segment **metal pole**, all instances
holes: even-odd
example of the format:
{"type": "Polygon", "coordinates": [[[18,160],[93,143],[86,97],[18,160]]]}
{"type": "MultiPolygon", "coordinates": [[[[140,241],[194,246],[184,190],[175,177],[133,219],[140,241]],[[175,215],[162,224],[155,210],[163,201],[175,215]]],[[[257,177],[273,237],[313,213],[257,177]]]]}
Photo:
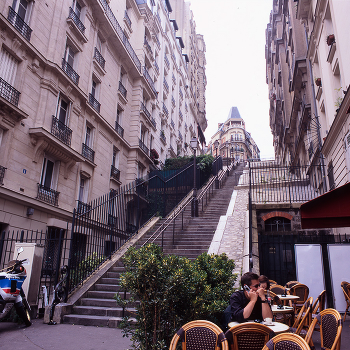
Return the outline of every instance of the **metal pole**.
{"type": "Polygon", "coordinates": [[[196,150],[194,147],[194,183],[192,205],[192,217],[198,217],[198,206],[196,182],[196,150]]]}
{"type": "Polygon", "coordinates": [[[252,248],[252,210],[251,191],[251,170],[250,161],[249,164],[249,271],[251,272],[253,267],[252,248]]]}

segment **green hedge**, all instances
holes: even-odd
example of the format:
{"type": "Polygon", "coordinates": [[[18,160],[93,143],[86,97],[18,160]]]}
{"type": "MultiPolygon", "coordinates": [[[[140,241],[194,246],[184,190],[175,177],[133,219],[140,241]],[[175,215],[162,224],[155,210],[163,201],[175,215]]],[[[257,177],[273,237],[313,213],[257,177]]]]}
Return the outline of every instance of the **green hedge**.
{"type": "MultiPolygon", "coordinates": [[[[225,255],[213,255],[203,254],[193,261],[186,258],[173,255],[164,255],[160,247],[152,243],[139,249],[130,248],[124,257],[125,272],[121,276],[121,286],[132,294],[131,302],[137,301],[136,326],[129,322],[127,317],[120,327],[124,329],[124,335],[131,335],[134,348],[144,350],[168,349],[171,339],[177,330],[184,324],[192,320],[203,319],[209,320],[221,326],[222,313],[228,304],[230,295],[234,292],[233,285],[237,276],[232,274],[234,267],[234,262],[225,255]]],[[[115,298],[120,306],[128,304],[117,294],[115,298]]]]}

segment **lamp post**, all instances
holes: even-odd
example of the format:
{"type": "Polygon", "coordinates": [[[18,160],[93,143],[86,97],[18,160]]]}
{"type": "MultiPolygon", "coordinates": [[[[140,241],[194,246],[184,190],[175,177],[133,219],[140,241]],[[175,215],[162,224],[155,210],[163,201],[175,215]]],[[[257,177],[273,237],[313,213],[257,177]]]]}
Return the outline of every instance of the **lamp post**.
{"type": "Polygon", "coordinates": [[[194,172],[193,191],[193,195],[191,207],[191,216],[194,217],[198,217],[198,203],[197,196],[196,177],[196,150],[198,145],[197,142],[197,138],[195,137],[191,139],[190,144],[194,152],[194,172]]]}

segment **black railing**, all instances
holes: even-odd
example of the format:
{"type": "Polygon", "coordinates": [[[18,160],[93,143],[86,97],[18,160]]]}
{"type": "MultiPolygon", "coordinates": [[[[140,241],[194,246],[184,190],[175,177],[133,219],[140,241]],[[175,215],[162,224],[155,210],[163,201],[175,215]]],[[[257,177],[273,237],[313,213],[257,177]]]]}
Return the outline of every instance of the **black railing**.
{"type": "Polygon", "coordinates": [[[71,7],[69,9],[69,14],[68,18],[72,19],[72,20],[80,31],[80,32],[84,34],[85,32],[85,27],[81,21],[79,17],[71,7]]]}
{"type": "Polygon", "coordinates": [[[82,145],[82,155],[87,159],[94,163],[94,159],[95,151],[93,150],[84,143],[82,145]]]}
{"type": "Polygon", "coordinates": [[[164,61],[167,68],[169,69],[170,67],[170,63],[166,55],[164,57],[164,61]]]}
{"type": "Polygon", "coordinates": [[[99,114],[100,112],[100,104],[94,96],[90,93],[89,94],[89,103],[99,114]]]}
{"type": "Polygon", "coordinates": [[[118,90],[126,100],[127,97],[127,91],[125,87],[124,86],[120,80],[119,83],[118,90]]]}
{"type": "Polygon", "coordinates": [[[156,130],[157,124],[154,118],[152,116],[150,119],[151,123],[156,130]]]}
{"type": "Polygon", "coordinates": [[[151,88],[154,93],[157,94],[157,90],[156,89],[153,81],[149,74],[149,73],[146,67],[144,65],[144,72],[143,72],[145,77],[151,88]]]}
{"type": "Polygon", "coordinates": [[[11,24],[29,41],[30,41],[32,30],[18,14],[14,11],[12,7],[9,7],[8,19],[11,24]]]}
{"type": "Polygon", "coordinates": [[[68,63],[63,57],[62,62],[62,68],[64,71],[77,86],[79,83],[79,76],[75,71],[68,63]]]}
{"type": "Polygon", "coordinates": [[[146,117],[150,119],[151,118],[151,114],[150,113],[147,109],[143,102],[141,102],[141,110],[146,116],[146,117]]]}
{"type": "Polygon", "coordinates": [[[179,93],[180,100],[183,100],[183,93],[181,89],[180,88],[179,93]]]}
{"type": "Polygon", "coordinates": [[[95,46],[94,51],[94,56],[93,56],[99,64],[104,70],[105,66],[105,60],[97,48],[95,46]]]}
{"type": "Polygon", "coordinates": [[[174,98],[173,95],[171,100],[172,102],[172,106],[175,107],[176,103],[174,98]]]}
{"type": "Polygon", "coordinates": [[[106,15],[117,34],[120,39],[124,45],[131,58],[139,71],[140,73],[141,71],[141,63],[126,36],[122,28],[119,24],[117,20],[109,6],[106,0],[99,0],[104,10],[106,15]]]}
{"type": "Polygon", "coordinates": [[[52,189],[46,187],[38,183],[38,188],[37,199],[45,202],[55,206],[58,206],[58,202],[59,192],[56,191],[52,189]]]}
{"type": "Polygon", "coordinates": [[[91,208],[91,205],[90,205],[79,200],[77,202],[77,213],[80,214],[84,214],[90,212],[91,208]]]}
{"type": "Polygon", "coordinates": [[[3,185],[3,181],[5,173],[5,172],[7,168],[4,167],[0,165],[0,185],[3,185]]]}
{"type": "Polygon", "coordinates": [[[169,91],[169,86],[165,78],[164,77],[163,82],[164,88],[167,94],[169,91]]]}
{"type": "Polygon", "coordinates": [[[118,134],[123,138],[124,134],[124,129],[117,123],[119,122],[115,122],[115,129],[118,134]]]}
{"type": "Polygon", "coordinates": [[[167,117],[168,117],[169,113],[167,108],[164,103],[163,101],[163,108],[162,106],[163,112],[166,116],[167,117]]]}
{"type": "Polygon", "coordinates": [[[71,145],[71,142],[72,130],[65,125],[65,124],[60,121],[54,116],[51,117],[53,117],[52,121],[51,134],[52,134],[64,143],[69,146],[71,145]]]}
{"type": "Polygon", "coordinates": [[[149,155],[149,150],[148,148],[140,138],[139,141],[139,146],[143,151],[144,152],[148,155],[149,155]]]}
{"type": "Polygon", "coordinates": [[[17,107],[18,105],[19,100],[20,92],[18,91],[4,80],[0,77],[0,96],[12,104],[17,107]]]}
{"type": "Polygon", "coordinates": [[[124,18],[129,27],[131,28],[132,24],[132,22],[129,16],[128,15],[127,11],[125,10],[124,14],[124,18]]]}
{"type": "Polygon", "coordinates": [[[183,120],[183,115],[180,109],[179,112],[179,119],[181,123],[183,120]]]}
{"type": "Polygon", "coordinates": [[[153,54],[152,51],[152,49],[146,37],[144,39],[144,45],[148,51],[151,55],[153,54]]]}
{"type": "Polygon", "coordinates": [[[156,36],[158,35],[154,36],[156,44],[157,44],[158,48],[160,48],[160,42],[158,36],[156,36]]]}
{"type": "Polygon", "coordinates": [[[160,133],[160,138],[165,144],[166,142],[166,138],[165,134],[163,130],[161,130],[160,133]]]}
{"type": "Polygon", "coordinates": [[[116,180],[119,181],[120,179],[120,170],[118,169],[113,165],[111,165],[111,170],[110,177],[111,177],[116,180]]]}
{"type": "Polygon", "coordinates": [[[183,137],[180,131],[180,129],[178,132],[180,141],[183,141],[183,137]]]}
{"type": "Polygon", "coordinates": [[[176,79],[173,73],[172,76],[172,80],[173,84],[176,84],[176,79]]]}
{"type": "Polygon", "coordinates": [[[171,123],[170,123],[173,129],[175,129],[175,124],[173,120],[171,118],[171,123]]]}
{"type": "Polygon", "coordinates": [[[154,61],[154,66],[155,70],[159,75],[160,69],[159,71],[159,67],[156,61],[154,61]]]}

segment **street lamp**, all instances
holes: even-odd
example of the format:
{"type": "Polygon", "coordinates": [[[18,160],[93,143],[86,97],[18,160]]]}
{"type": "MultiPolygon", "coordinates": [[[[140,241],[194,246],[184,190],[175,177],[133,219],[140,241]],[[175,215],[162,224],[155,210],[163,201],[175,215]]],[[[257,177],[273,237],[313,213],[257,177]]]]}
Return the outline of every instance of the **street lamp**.
{"type": "Polygon", "coordinates": [[[195,137],[191,139],[190,144],[194,152],[194,172],[193,191],[193,195],[191,207],[191,216],[194,217],[198,217],[198,202],[197,197],[196,178],[196,150],[198,146],[197,139],[196,137],[195,137]]]}

